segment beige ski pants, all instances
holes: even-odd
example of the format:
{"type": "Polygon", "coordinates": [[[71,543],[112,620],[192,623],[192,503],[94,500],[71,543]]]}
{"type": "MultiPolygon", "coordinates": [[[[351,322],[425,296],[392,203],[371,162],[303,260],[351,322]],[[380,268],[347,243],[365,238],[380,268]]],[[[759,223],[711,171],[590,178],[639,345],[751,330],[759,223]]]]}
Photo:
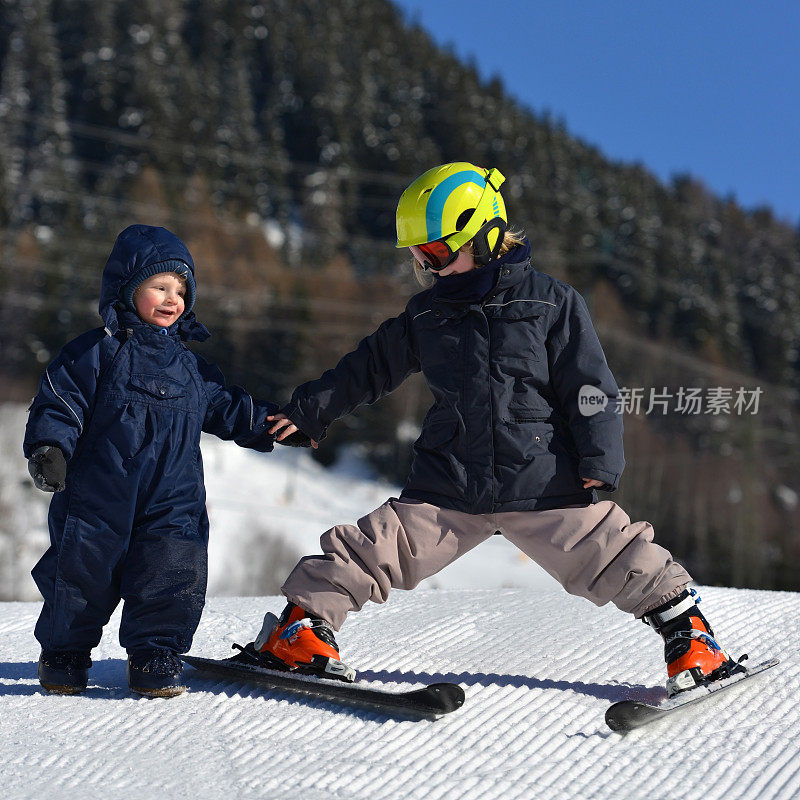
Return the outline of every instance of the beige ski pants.
{"type": "Polygon", "coordinates": [[[473,515],[413,500],[393,498],[352,525],[338,525],[321,535],[322,555],[304,557],[293,570],[281,590],[288,599],[340,629],[348,612],[360,610],[367,601],[385,603],[392,588],[410,590],[498,531],[563,585],[567,592],[586,598],[599,606],[609,602],[638,617],[678,594],[692,579],[683,567],[674,562],[669,552],[653,542],[653,527],[647,522],[632,522],[626,513],[612,501],[547,510],[473,515]]]}

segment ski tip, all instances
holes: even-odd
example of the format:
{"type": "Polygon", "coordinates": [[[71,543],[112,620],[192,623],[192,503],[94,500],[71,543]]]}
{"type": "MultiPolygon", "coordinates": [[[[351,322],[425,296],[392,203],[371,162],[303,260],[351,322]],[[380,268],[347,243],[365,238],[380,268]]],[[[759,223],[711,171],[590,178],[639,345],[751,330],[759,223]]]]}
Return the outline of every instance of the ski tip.
{"type": "Polygon", "coordinates": [[[612,731],[623,732],[629,731],[641,724],[644,718],[649,716],[648,712],[651,708],[645,704],[629,700],[625,700],[613,704],[606,710],[605,717],[605,721],[607,725],[612,731]]]}
{"type": "Polygon", "coordinates": [[[438,683],[430,686],[429,689],[437,694],[450,711],[460,708],[465,703],[465,694],[463,689],[460,685],[451,683],[438,683]]]}
{"type": "Polygon", "coordinates": [[[427,685],[408,694],[409,698],[418,710],[434,717],[450,713],[462,707],[465,701],[465,694],[463,689],[460,685],[451,683],[437,683],[427,685]]]}
{"type": "Polygon", "coordinates": [[[448,714],[452,711],[455,711],[463,706],[466,698],[464,691],[457,683],[433,683],[421,690],[425,695],[427,703],[437,712],[443,714],[448,714]]]}

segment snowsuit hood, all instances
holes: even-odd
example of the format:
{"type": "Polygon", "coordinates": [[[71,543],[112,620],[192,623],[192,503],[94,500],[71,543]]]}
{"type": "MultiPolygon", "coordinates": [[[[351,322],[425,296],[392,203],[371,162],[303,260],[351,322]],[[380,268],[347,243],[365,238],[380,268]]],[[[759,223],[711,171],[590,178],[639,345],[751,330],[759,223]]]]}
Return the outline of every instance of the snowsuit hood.
{"type": "MultiPolygon", "coordinates": [[[[194,302],[195,265],[187,247],[177,236],[165,228],[136,224],[128,227],[120,233],[116,240],[103,271],[99,308],[99,312],[108,330],[114,335],[123,325],[119,315],[125,308],[125,288],[132,278],[140,275],[142,280],[161,271],[172,271],[184,265],[189,270],[187,310],[169,330],[178,334],[182,340],[205,341],[211,334],[196,318],[191,309],[194,302]]],[[[126,314],[126,323],[136,315],[126,314]]]]}

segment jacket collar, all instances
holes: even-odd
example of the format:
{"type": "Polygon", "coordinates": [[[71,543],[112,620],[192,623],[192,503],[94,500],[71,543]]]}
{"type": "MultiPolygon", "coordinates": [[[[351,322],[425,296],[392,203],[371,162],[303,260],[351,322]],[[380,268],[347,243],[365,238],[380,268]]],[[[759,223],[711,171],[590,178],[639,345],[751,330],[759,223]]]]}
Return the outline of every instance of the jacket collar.
{"type": "MultiPolygon", "coordinates": [[[[492,268],[497,270],[497,281],[488,293],[485,299],[493,297],[502,291],[521,282],[531,267],[531,246],[527,236],[522,243],[494,261],[489,263],[484,269],[492,268]]],[[[438,303],[446,303],[450,305],[468,305],[468,303],[461,303],[457,300],[450,300],[439,293],[436,283],[432,288],[432,299],[438,303]]]]}
{"type": "Polygon", "coordinates": [[[175,337],[185,341],[204,341],[210,337],[210,332],[200,323],[196,319],[194,313],[184,314],[177,321],[167,328],[151,325],[145,322],[135,313],[117,306],[114,310],[113,319],[113,326],[107,324],[107,328],[112,335],[121,329],[134,330],[142,328],[148,328],[159,333],[163,332],[167,335],[175,337]]]}
{"type": "Polygon", "coordinates": [[[500,266],[498,281],[491,294],[496,294],[522,281],[531,265],[531,246],[527,236],[522,243],[495,261],[500,266]]]}

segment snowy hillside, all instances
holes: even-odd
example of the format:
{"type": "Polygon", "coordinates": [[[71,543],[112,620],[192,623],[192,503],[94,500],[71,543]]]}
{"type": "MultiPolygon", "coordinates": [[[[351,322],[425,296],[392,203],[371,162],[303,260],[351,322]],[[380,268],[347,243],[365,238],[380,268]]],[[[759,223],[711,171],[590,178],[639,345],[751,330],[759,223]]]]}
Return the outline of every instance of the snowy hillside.
{"type": "MultiPolygon", "coordinates": [[[[437,680],[457,680],[467,692],[466,706],[440,721],[399,721],[369,711],[339,710],[329,704],[203,678],[187,669],[189,692],[171,701],[131,697],[125,686],[124,655],[116,640],[117,611],[97,651],[86,694],[76,697],[48,697],[36,681],[37,646],[30,633],[39,607],[36,603],[0,603],[0,779],[6,800],[47,797],[56,800],[171,798],[194,800],[258,798],[288,800],[445,800],[626,799],[791,800],[800,796],[800,672],[795,656],[800,648],[800,595],[705,587],[703,605],[723,642],[737,655],[746,649],[755,661],[774,654],[783,660],[773,671],[687,713],[672,724],[659,723],[624,736],[607,730],[602,717],[609,703],[624,698],[659,700],[664,669],[657,634],[611,607],[601,608],[551,589],[448,590],[395,593],[384,607],[372,605],[349,619],[338,638],[344,655],[364,680],[398,687],[437,680]]],[[[264,611],[280,611],[281,598],[212,598],[205,612],[192,652],[225,657],[233,641],[245,642],[258,628],[264,611]]]]}
{"type": "MultiPolygon", "coordinates": [[[[331,469],[326,469],[315,462],[307,451],[282,447],[264,456],[206,436],[202,442],[211,530],[209,553],[209,591],[211,595],[265,595],[265,588],[258,575],[270,570],[270,546],[264,546],[265,537],[272,546],[277,538],[283,545],[279,560],[286,563],[280,571],[280,580],[268,588],[276,592],[298,555],[319,552],[319,536],[335,524],[355,522],[391,497],[400,495],[400,488],[362,477],[364,466],[355,456],[344,459],[331,469]],[[261,552],[262,569],[253,572],[261,552]]],[[[423,588],[555,587],[559,584],[502,537],[496,536],[423,584],[423,588]]]]}

